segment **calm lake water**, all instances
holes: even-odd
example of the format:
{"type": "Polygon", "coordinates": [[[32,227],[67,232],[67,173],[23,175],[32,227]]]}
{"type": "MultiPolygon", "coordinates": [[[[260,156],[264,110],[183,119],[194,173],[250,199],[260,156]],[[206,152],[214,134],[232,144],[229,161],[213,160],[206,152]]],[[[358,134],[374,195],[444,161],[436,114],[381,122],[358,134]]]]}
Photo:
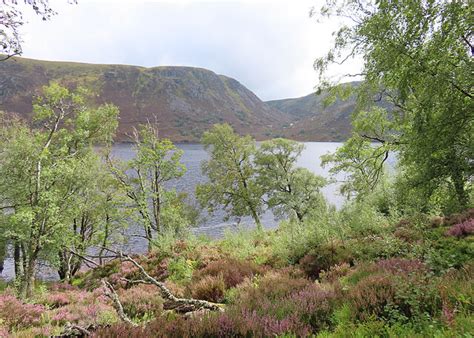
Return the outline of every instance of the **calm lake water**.
{"type": "MultiPolygon", "coordinates": [[[[209,157],[201,144],[180,144],[177,146],[184,151],[182,161],[187,169],[186,174],[180,179],[170,183],[170,187],[174,187],[177,191],[189,193],[189,202],[195,203],[194,194],[194,190],[197,184],[206,182],[207,178],[201,172],[201,163],[209,157]]],[[[341,143],[321,142],[307,142],[297,165],[308,169],[315,173],[324,177],[329,177],[328,168],[322,168],[320,165],[321,161],[320,156],[330,152],[334,152],[341,143]]],[[[224,221],[224,212],[221,210],[216,212],[212,215],[207,214],[206,210],[201,210],[201,223],[191,230],[196,234],[203,234],[215,238],[221,237],[225,230],[235,228],[235,225],[239,220],[234,219],[224,221]]],[[[128,252],[139,253],[145,252],[147,248],[146,239],[131,235],[140,233],[141,229],[131,226],[124,235],[127,239],[127,243],[123,245],[123,250],[128,252]]],[[[323,192],[328,202],[338,207],[342,205],[344,198],[338,194],[338,183],[334,183],[324,187],[323,192]]],[[[114,146],[113,151],[113,156],[123,160],[131,160],[134,156],[134,152],[131,144],[119,144],[114,146]]],[[[266,212],[262,217],[262,223],[265,228],[272,228],[277,227],[278,223],[271,212],[266,212]]],[[[57,273],[53,270],[47,267],[41,267],[39,273],[39,277],[46,280],[54,280],[58,278],[57,273]]],[[[14,277],[13,263],[13,259],[9,258],[5,261],[5,267],[1,277],[8,279],[14,277]]],[[[254,225],[251,218],[245,217],[240,220],[241,227],[253,227],[254,225]]]]}
{"type": "MultiPolygon", "coordinates": [[[[188,170],[183,177],[178,180],[171,182],[167,185],[174,188],[178,191],[188,193],[189,199],[192,204],[195,204],[194,193],[196,185],[207,181],[207,177],[201,173],[201,163],[209,158],[208,154],[200,144],[179,144],[178,147],[184,151],[182,161],[188,170]]],[[[305,143],[305,148],[298,162],[299,166],[304,167],[315,173],[329,178],[328,169],[320,167],[320,156],[330,152],[334,152],[341,143],[312,142],[310,143],[305,143]]],[[[212,215],[207,214],[206,210],[202,210],[201,216],[202,216],[201,224],[194,230],[195,233],[204,234],[214,237],[218,237],[222,235],[223,230],[228,226],[236,223],[238,219],[231,219],[226,222],[223,221],[224,217],[224,211],[217,211],[212,215]]],[[[134,152],[131,145],[125,144],[115,145],[112,153],[114,157],[124,160],[131,160],[134,156],[134,152]]],[[[338,188],[338,184],[332,184],[324,188],[323,192],[329,202],[339,207],[343,202],[343,198],[337,192],[338,188]]],[[[267,212],[262,218],[262,222],[268,229],[277,226],[277,222],[271,213],[267,212]]],[[[239,224],[251,226],[253,225],[251,218],[242,218],[239,224]]]]}

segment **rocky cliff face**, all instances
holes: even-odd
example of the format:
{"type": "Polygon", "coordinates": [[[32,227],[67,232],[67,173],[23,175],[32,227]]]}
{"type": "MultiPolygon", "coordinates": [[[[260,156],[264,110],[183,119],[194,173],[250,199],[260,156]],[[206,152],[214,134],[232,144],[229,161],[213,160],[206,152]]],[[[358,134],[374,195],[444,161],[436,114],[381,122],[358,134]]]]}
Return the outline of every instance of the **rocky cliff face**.
{"type": "Polygon", "coordinates": [[[236,80],[205,69],[188,67],[162,67],[148,68],[118,65],[99,65],[61,62],[50,62],[19,58],[15,58],[0,63],[0,110],[18,113],[26,118],[30,117],[32,108],[31,104],[32,96],[41,94],[41,87],[53,80],[71,86],[82,84],[92,87],[97,94],[96,103],[110,102],[119,106],[121,112],[118,135],[118,141],[125,141],[132,127],[149,120],[158,121],[162,137],[169,137],[174,141],[198,141],[202,133],[216,123],[229,123],[241,134],[251,134],[259,139],[284,135],[285,126],[291,124],[289,115],[264,103],[253,93],[236,80]]]}

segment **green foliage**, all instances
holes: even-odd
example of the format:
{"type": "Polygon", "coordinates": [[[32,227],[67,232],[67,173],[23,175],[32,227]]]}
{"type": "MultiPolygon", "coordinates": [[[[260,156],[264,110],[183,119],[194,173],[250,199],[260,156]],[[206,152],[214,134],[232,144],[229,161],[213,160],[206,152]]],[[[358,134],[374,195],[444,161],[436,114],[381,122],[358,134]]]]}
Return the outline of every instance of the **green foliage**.
{"type": "Polygon", "coordinates": [[[431,232],[430,247],[426,254],[426,260],[435,271],[438,272],[446,271],[453,268],[459,269],[461,267],[466,263],[472,261],[472,257],[474,256],[474,243],[472,238],[460,239],[449,236],[445,236],[446,228],[441,228],[431,232]]]}
{"type": "Polygon", "coordinates": [[[258,174],[258,182],[264,190],[267,198],[267,205],[273,211],[276,216],[282,217],[287,216],[292,217],[296,216],[299,221],[302,221],[309,213],[315,209],[325,208],[325,201],[319,190],[326,185],[326,180],[304,168],[296,168],[296,162],[302,151],[305,145],[293,141],[279,138],[264,142],[263,141],[255,155],[255,162],[258,174]]]}
{"type": "Polygon", "coordinates": [[[186,170],[185,166],[180,162],[183,152],[179,149],[168,139],[159,139],[157,127],[149,123],[141,126],[139,130],[135,130],[134,137],[134,142],[136,153],[136,157],[127,163],[114,163],[110,159],[109,164],[117,181],[124,189],[134,211],[133,219],[142,225],[150,248],[153,242],[154,236],[162,234],[169,230],[178,233],[189,225],[191,221],[195,220],[184,201],[186,196],[166,187],[166,183],[179,178],[183,176],[186,170]]]}
{"type": "Polygon", "coordinates": [[[357,89],[361,113],[356,113],[353,122],[355,135],[335,154],[327,158],[325,162],[334,162],[336,166],[333,171],[349,170],[350,181],[345,187],[347,192],[353,191],[363,194],[371,190],[383,173],[382,165],[389,151],[396,151],[403,174],[403,190],[401,198],[408,195],[410,204],[419,211],[428,211],[433,202],[445,212],[449,212],[467,207],[469,203],[469,193],[472,189],[474,134],[472,79],[469,75],[472,68],[472,39],[470,17],[473,11],[467,1],[432,1],[424,2],[402,1],[371,1],[364,3],[348,0],[329,0],[321,11],[321,17],[349,17],[354,19],[352,24],[343,25],[335,34],[335,41],[332,49],[315,63],[323,86],[331,84],[324,74],[330,64],[342,62],[354,56],[361,56],[364,61],[363,72],[365,79],[364,84],[357,89]],[[392,108],[389,114],[378,108],[370,109],[374,104],[374,98],[388,100],[392,108]],[[440,200],[440,194],[447,198],[440,200]]]}
{"type": "MultiPolygon", "coordinates": [[[[94,181],[89,181],[92,175],[102,175],[99,156],[95,155],[93,146],[110,140],[117,125],[118,109],[110,104],[94,109],[87,106],[87,93],[82,87],[72,91],[53,82],[51,85],[43,88],[44,95],[37,98],[33,106],[34,128],[29,127],[16,120],[4,121],[0,136],[0,188],[2,205],[11,211],[2,217],[2,239],[12,241],[21,253],[21,257],[17,257],[18,266],[24,266],[23,272],[17,269],[22,294],[31,295],[37,259],[42,258],[54,263],[58,260],[57,255],[63,248],[76,241],[75,233],[80,228],[85,232],[84,228],[76,223],[86,212],[82,207],[81,201],[90,198],[99,198],[94,187],[94,181]]],[[[104,214],[102,208],[95,211],[96,218],[101,219],[104,214]]],[[[103,227],[95,222],[91,226],[96,229],[103,227]]],[[[90,243],[82,243],[84,250],[90,243]]]]}
{"type": "Polygon", "coordinates": [[[192,279],[193,272],[196,266],[196,262],[186,259],[182,257],[177,257],[177,258],[170,260],[168,264],[169,279],[174,282],[183,283],[187,282],[192,279]]]}
{"type": "Polygon", "coordinates": [[[331,164],[330,173],[335,174],[342,172],[347,173],[346,180],[341,187],[341,193],[349,198],[355,195],[360,199],[365,198],[371,193],[384,178],[384,164],[388,157],[390,151],[394,150],[394,140],[386,140],[382,137],[394,139],[393,135],[388,136],[387,133],[394,133],[397,123],[389,121],[387,112],[381,108],[377,107],[369,112],[362,111],[353,116],[353,134],[335,153],[322,156],[322,167],[331,164]],[[382,140],[379,144],[374,145],[373,141],[382,140]]]}
{"type": "Polygon", "coordinates": [[[209,179],[209,183],[198,185],[196,189],[196,195],[202,206],[206,206],[211,213],[219,206],[223,206],[228,218],[232,216],[252,216],[258,228],[261,229],[260,215],[262,211],[262,199],[263,191],[256,179],[256,171],[251,159],[255,154],[255,142],[250,136],[242,137],[236,134],[228,124],[216,124],[212,129],[204,134],[201,141],[210,154],[210,159],[203,163],[202,170],[209,179]]]}

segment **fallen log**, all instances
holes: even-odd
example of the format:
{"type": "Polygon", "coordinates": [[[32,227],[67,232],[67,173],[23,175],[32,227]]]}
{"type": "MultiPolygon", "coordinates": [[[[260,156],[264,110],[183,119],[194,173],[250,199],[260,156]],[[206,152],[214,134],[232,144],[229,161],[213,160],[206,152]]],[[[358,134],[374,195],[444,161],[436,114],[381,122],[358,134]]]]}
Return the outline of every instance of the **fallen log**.
{"type": "MultiPolygon", "coordinates": [[[[172,310],[179,313],[186,314],[196,313],[206,311],[224,312],[224,305],[203,300],[188,298],[181,298],[177,297],[167,288],[165,284],[159,281],[147,273],[145,269],[135,260],[128,255],[113,250],[105,247],[104,249],[115,254],[121,260],[131,262],[139,271],[143,279],[131,280],[123,278],[127,283],[134,284],[151,284],[157,286],[161,296],[165,302],[164,307],[168,310],[172,310]]],[[[107,296],[111,299],[120,318],[125,322],[134,326],[136,326],[125,313],[121,304],[119,298],[112,285],[103,279],[102,282],[107,296]]]]}

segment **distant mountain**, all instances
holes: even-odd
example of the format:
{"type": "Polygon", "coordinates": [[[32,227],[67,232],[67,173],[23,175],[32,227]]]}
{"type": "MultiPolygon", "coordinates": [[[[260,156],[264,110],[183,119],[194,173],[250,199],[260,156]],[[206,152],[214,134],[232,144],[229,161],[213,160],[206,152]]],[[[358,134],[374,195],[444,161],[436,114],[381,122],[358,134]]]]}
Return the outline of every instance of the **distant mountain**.
{"type": "Polygon", "coordinates": [[[252,135],[259,139],[283,135],[284,127],[290,125],[291,116],[264,103],[253,93],[236,80],[201,68],[167,66],[150,68],[120,65],[102,65],[78,63],[41,61],[23,58],[13,58],[0,63],[0,110],[17,113],[27,118],[31,115],[33,96],[40,94],[42,86],[47,84],[52,80],[71,86],[85,84],[94,88],[97,93],[97,103],[110,102],[120,107],[120,120],[118,134],[118,141],[127,141],[126,134],[130,132],[132,126],[151,120],[156,116],[162,136],[180,142],[187,141],[191,142],[198,141],[203,132],[216,123],[230,123],[239,133],[252,135]]]}
{"type": "Polygon", "coordinates": [[[0,110],[19,114],[27,119],[31,117],[33,96],[41,94],[41,87],[54,80],[71,87],[81,84],[93,88],[97,95],[96,104],[107,102],[116,104],[120,109],[120,121],[117,136],[117,141],[127,141],[132,127],[149,120],[158,122],[161,135],[177,142],[198,142],[203,132],[216,123],[230,123],[239,134],[250,134],[259,140],[275,137],[285,137],[303,141],[343,141],[349,137],[351,128],[350,116],[355,106],[355,100],[338,101],[328,107],[323,106],[324,95],[311,94],[300,98],[278,100],[263,102],[252,92],[236,80],[201,68],[173,66],[164,66],[149,68],[124,65],[104,65],[80,63],[43,61],[23,58],[12,58],[0,63],[0,110]]]}
{"type": "MultiPolygon", "coordinates": [[[[288,115],[288,119],[291,121],[289,126],[284,131],[286,137],[303,141],[342,141],[348,138],[351,132],[351,116],[356,104],[354,96],[344,101],[339,99],[334,103],[325,108],[323,101],[328,96],[324,93],[318,95],[313,93],[303,97],[269,101],[265,102],[270,106],[288,115]]],[[[352,85],[357,86],[359,82],[353,82],[352,85]]]]}

